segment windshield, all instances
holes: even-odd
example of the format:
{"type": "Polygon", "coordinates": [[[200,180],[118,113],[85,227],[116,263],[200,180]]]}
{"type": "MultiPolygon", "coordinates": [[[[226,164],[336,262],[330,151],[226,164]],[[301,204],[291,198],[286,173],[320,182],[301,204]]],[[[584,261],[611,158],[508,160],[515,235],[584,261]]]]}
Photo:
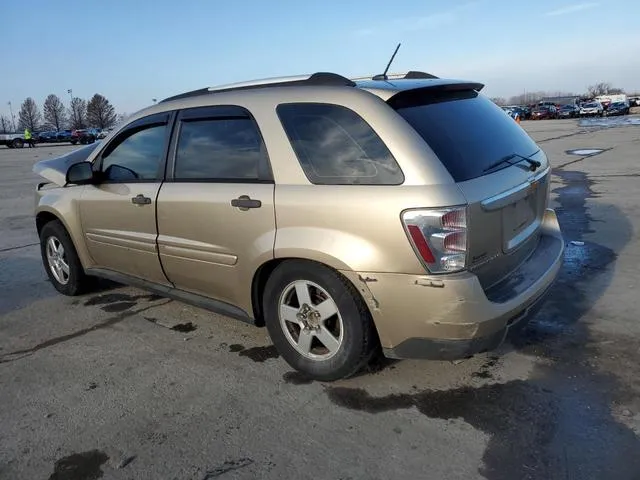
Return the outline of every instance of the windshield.
{"type": "Polygon", "coordinates": [[[588,103],[584,105],[584,107],[589,108],[595,108],[599,105],[596,103],[588,103]]]}
{"type": "MultiPolygon", "coordinates": [[[[471,90],[462,92],[445,92],[438,94],[417,94],[412,100],[414,106],[408,106],[406,102],[397,111],[421,136],[432,149],[457,183],[485,175],[485,169],[500,159],[513,154],[530,156],[539,150],[536,144],[517,123],[486,97],[471,90]]],[[[510,166],[506,163],[501,166],[505,168],[510,166]]]]}

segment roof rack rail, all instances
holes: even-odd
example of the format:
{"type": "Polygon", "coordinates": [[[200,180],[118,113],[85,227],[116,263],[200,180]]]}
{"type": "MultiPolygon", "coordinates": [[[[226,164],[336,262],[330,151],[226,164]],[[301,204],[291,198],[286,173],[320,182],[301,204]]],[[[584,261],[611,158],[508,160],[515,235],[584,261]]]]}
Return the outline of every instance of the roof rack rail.
{"type": "Polygon", "coordinates": [[[230,84],[211,87],[207,87],[191,91],[163,99],[160,103],[178,99],[187,98],[212,93],[216,93],[240,90],[284,86],[345,86],[354,87],[355,83],[351,80],[338,74],[327,72],[317,72],[312,74],[289,77],[277,77],[230,84]]]}

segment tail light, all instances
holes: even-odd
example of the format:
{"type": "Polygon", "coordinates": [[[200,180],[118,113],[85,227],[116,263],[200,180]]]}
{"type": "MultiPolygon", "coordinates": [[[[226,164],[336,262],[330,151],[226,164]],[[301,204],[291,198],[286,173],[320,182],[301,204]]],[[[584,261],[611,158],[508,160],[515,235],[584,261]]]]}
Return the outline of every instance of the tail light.
{"type": "Polygon", "coordinates": [[[449,273],[464,270],[466,266],[467,248],[467,232],[466,207],[453,207],[455,208],[407,210],[402,215],[402,221],[414,249],[427,268],[432,273],[449,273]]]}

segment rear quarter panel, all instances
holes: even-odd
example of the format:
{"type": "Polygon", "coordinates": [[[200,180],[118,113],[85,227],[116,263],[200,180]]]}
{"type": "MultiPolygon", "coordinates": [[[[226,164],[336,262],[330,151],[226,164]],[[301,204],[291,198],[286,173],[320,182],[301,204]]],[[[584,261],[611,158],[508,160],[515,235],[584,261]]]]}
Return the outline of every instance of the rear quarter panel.
{"type": "Polygon", "coordinates": [[[295,257],[318,261],[339,270],[350,270],[364,272],[384,272],[424,274],[425,270],[415,253],[408,239],[401,222],[401,211],[410,208],[464,204],[465,200],[455,186],[363,186],[277,185],[275,194],[277,229],[274,254],[276,258],[295,257]]]}

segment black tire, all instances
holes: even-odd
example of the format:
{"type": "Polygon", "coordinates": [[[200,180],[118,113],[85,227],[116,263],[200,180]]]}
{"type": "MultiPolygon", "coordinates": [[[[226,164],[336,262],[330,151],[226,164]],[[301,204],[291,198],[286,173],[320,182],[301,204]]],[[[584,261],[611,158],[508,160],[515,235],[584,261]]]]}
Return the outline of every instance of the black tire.
{"type": "Polygon", "coordinates": [[[22,139],[18,138],[17,138],[13,140],[12,143],[13,148],[24,148],[24,142],[22,139]]]}
{"type": "Polygon", "coordinates": [[[263,295],[264,319],[271,338],[279,353],[290,366],[312,379],[323,381],[332,381],[348,377],[356,373],[370,361],[379,348],[379,341],[368,308],[351,283],[337,272],[318,263],[301,260],[291,260],[284,262],[276,268],[268,279],[263,295]],[[296,281],[307,281],[315,283],[327,292],[333,300],[342,319],[343,331],[342,342],[334,355],[326,360],[316,360],[305,357],[295,349],[288,339],[279,318],[280,300],[286,288],[296,281]]]}
{"type": "Polygon", "coordinates": [[[64,225],[58,220],[53,220],[44,225],[40,233],[40,238],[41,254],[44,267],[53,286],[61,293],[68,296],[75,296],[86,292],[91,284],[90,278],[85,274],[74,245],[64,225]],[[48,260],[47,253],[47,244],[52,237],[58,240],[64,249],[64,253],[69,270],[67,283],[63,283],[58,280],[54,274],[48,260]]]}
{"type": "Polygon", "coordinates": [[[70,142],[72,145],[76,145],[77,141],[75,139],[74,141],[70,141],[70,142]]]}

